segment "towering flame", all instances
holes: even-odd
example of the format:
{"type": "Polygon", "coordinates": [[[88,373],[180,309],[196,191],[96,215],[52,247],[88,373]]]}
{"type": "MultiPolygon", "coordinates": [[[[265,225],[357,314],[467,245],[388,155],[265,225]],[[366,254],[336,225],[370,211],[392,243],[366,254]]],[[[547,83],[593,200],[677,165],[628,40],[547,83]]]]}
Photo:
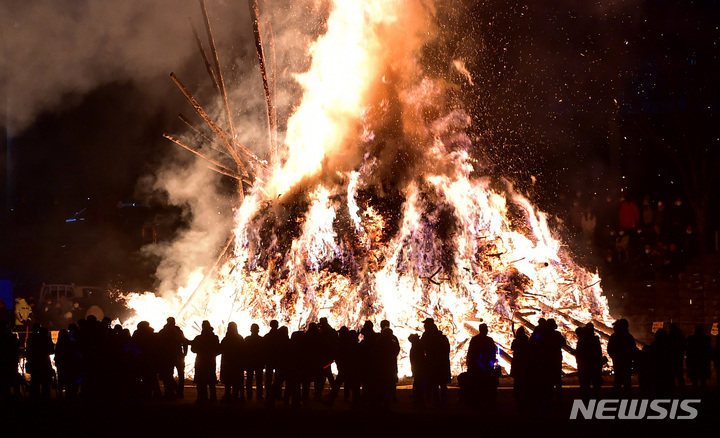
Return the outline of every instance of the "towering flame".
{"type": "MultiPolygon", "coordinates": [[[[325,316],[333,326],[357,329],[366,321],[389,320],[402,345],[401,374],[409,374],[407,336],[422,330],[422,321],[431,316],[451,341],[453,373],[461,373],[468,342],[483,321],[502,350],[508,353],[513,330],[522,325],[532,328],[541,317],[554,318],[566,336],[579,324],[592,321],[607,325],[611,320],[598,276],[577,266],[548,227],[547,218],[507,183],[502,186],[477,176],[480,165],[471,158],[474,145],[465,132],[472,121],[447,91],[447,81],[426,73],[420,51],[435,35],[433,2],[416,0],[335,0],[327,21],[327,32],[310,47],[311,68],[296,78],[303,90],[302,100],[288,121],[281,164],[262,182],[259,178],[236,212],[231,253],[216,270],[198,268],[173,297],[155,298],[153,294],[129,295],[127,304],[137,312],[136,320],[147,320],[155,327],[161,326],[167,316],[175,316],[190,338],[205,318],[222,330],[232,320],[245,330],[254,322],[266,327],[272,318],[296,331],[325,316]]],[[[571,367],[575,360],[568,354],[566,363],[571,367]]]]}

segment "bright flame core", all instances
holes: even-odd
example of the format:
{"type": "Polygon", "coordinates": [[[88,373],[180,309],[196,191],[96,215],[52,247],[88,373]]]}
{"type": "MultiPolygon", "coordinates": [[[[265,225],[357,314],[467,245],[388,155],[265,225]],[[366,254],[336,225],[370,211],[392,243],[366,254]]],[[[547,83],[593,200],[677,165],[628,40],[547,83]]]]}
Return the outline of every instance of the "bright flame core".
{"type": "MultiPolygon", "coordinates": [[[[508,353],[514,327],[535,325],[540,317],[555,318],[561,331],[568,336],[577,324],[593,321],[608,325],[611,320],[598,276],[576,266],[550,231],[545,214],[537,212],[527,200],[507,186],[500,191],[491,189],[489,180],[472,177],[477,167],[469,154],[474,146],[465,133],[471,118],[447,103],[444,80],[424,76],[419,52],[432,35],[433,8],[427,2],[400,0],[336,0],[327,22],[327,32],[310,47],[311,70],[296,77],[304,90],[302,101],[289,120],[285,141],[287,155],[265,184],[259,180],[235,213],[234,250],[209,281],[202,282],[203,274],[199,269],[175,297],[157,298],[150,294],[129,296],[129,306],[137,311],[135,321],[146,320],[158,329],[169,315],[175,317],[190,339],[206,318],[221,333],[231,320],[245,332],[255,322],[265,329],[272,318],[296,331],[325,316],[336,329],[343,325],[356,330],[366,321],[389,320],[401,344],[400,374],[409,375],[408,335],[422,331],[422,321],[431,316],[451,341],[453,374],[461,372],[468,341],[481,321],[488,324],[492,338],[508,353]]],[[[568,355],[565,360],[571,367],[575,360],[568,355]]],[[[507,366],[507,355],[500,362],[507,366]]]]}

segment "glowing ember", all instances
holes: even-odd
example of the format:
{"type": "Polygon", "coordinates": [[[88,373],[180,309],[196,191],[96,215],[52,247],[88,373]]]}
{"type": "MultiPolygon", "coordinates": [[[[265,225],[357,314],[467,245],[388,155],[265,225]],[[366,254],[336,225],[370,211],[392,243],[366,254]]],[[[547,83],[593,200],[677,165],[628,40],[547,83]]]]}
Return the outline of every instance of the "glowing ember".
{"type": "MultiPolygon", "coordinates": [[[[401,374],[409,375],[407,335],[422,331],[422,320],[431,316],[451,341],[453,374],[461,372],[468,341],[481,321],[490,325],[490,333],[503,350],[509,351],[513,328],[535,325],[540,317],[555,318],[561,331],[568,336],[579,322],[597,321],[608,325],[611,319],[596,276],[575,265],[548,227],[546,217],[509,186],[491,188],[491,181],[474,176],[479,169],[470,152],[477,147],[464,133],[472,121],[446,93],[447,82],[425,74],[419,53],[432,36],[433,11],[427,2],[399,0],[336,0],[327,21],[327,32],[310,47],[311,69],[297,77],[304,90],[302,100],[289,121],[277,169],[256,182],[235,213],[234,242],[216,270],[196,273],[175,297],[131,296],[128,305],[137,311],[136,321],[147,320],[158,329],[166,316],[175,316],[190,339],[207,318],[221,334],[230,320],[246,331],[253,321],[266,328],[272,318],[296,331],[325,316],[334,327],[359,328],[365,320],[389,320],[402,345],[401,374]]],[[[449,65],[468,73],[461,60],[448,60],[449,65]]],[[[572,366],[575,360],[568,355],[565,360],[572,366]]]]}

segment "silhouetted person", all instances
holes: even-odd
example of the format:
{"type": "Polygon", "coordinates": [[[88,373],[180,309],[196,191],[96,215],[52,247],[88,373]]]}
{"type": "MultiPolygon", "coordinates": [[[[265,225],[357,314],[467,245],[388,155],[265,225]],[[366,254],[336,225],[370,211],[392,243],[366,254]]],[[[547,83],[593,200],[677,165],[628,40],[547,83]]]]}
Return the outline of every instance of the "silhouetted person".
{"type": "Polygon", "coordinates": [[[20,384],[21,378],[18,371],[20,356],[20,342],[17,336],[10,329],[10,323],[0,323],[0,403],[9,400],[11,396],[20,397],[20,384]]]}
{"type": "Polygon", "coordinates": [[[409,335],[408,340],[411,345],[409,353],[413,383],[412,393],[413,403],[416,407],[423,407],[427,388],[427,363],[423,346],[419,335],[414,333],[409,335]]]}
{"type": "Polygon", "coordinates": [[[338,373],[335,382],[335,386],[332,388],[328,404],[332,405],[337,397],[341,386],[344,388],[344,399],[347,403],[351,398],[354,406],[360,401],[360,381],[358,365],[359,358],[358,351],[359,346],[358,341],[358,335],[356,331],[347,329],[344,325],[338,332],[338,347],[336,357],[336,361],[338,373]]]}
{"type": "Polygon", "coordinates": [[[256,400],[263,400],[263,369],[265,364],[263,338],[259,334],[259,325],[254,322],[251,326],[251,334],[245,338],[246,376],[246,388],[247,400],[251,400],[253,395],[253,379],[255,382],[256,400]]]}
{"type": "Polygon", "coordinates": [[[339,347],[339,339],[337,331],[329,324],[327,318],[324,317],[319,319],[318,327],[322,340],[322,349],[320,353],[322,366],[321,370],[321,374],[316,382],[317,386],[316,391],[322,391],[326,380],[332,391],[337,384],[335,377],[332,372],[332,364],[336,359],[337,351],[339,347]]]}
{"type": "Polygon", "coordinates": [[[359,344],[359,362],[363,402],[367,404],[376,404],[379,400],[379,380],[378,371],[380,358],[377,344],[378,334],[373,330],[374,324],[370,321],[365,321],[360,333],[363,337],[359,344]]]}
{"type": "Polygon", "coordinates": [[[176,347],[175,356],[175,370],[178,376],[178,394],[179,398],[183,398],[184,396],[186,358],[190,342],[185,336],[182,330],[179,326],[175,327],[177,339],[176,347]]]}
{"type": "Polygon", "coordinates": [[[82,358],[68,330],[63,329],[58,332],[58,339],[55,348],[55,356],[54,360],[57,373],[57,392],[59,397],[75,398],[78,394],[81,381],[81,375],[82,358]]]}
{"type": "Polygon", "coordinates": [[[263,347],[265,355],[265,382],[266,398],[270,398],[270,393],[272,389],[276,371],[280,360],[279,356],[281,353],[277,344],[278,344],[279,333],[278,332],[279,324],[277,320],[270,320],[270,329],[263,337],[263,347]]]}
{"type": "Polygon", "coordinates": [[[158,378],[158,348],[157,335],[147,321],[142,321],[138,323],[136,331],[132,334],[132,339],[139,351],[137,361],[139,380],[139,396],[142,398],[158,398],[162,396],[158,378]]]}
{"type": "Polygon", "coordinates": [[[179,337],[178,328],[173,317],[167,317],[165,326],[158,332],[157,339],[158,348],[157,351],[158,357],[159,377],[162,382],[164,389],[164,395],[166,399],[180,398],[180,393],[179,383],[174,380],[174,372],[177,366],[178,354],[182,349],[183,340],[179,337]]]}
{"type": "Polygon", "coordinates": [[[652,395],[664,397],[672,395],[673,389],[673,373],[671,365],[670,343],[668,338],[668,334],[664,329],[660,329],[655,332],[655,340],[649,345],[649,376],[652,395]]]}
{"type": "Polygon", "coordinates": [[[606,360],[602,352],[602,348],[599,337],[594,334],[594,325],[590,322],[584,327],[578,327],[576,330],[578,340],[575,353],[577,364],[578,376],[582,398],[586,400],[590,398],[599,398],[602,381],[602,369],[606,360]]]}
{"type": "Polygon", "coordinates": [[[427,382],[427,395],[432,398],[433,403],[437,406],[445,406],[447,403],[447,385],[451,379],[450,361],[449,357],[450,351],[449,339],[438,329],[432,318],[428,318],[423,321],[425,331],[421,338],[421,345],[424,351],[425,359],[427,382]]]}
{"type": "Polygon", "coordinates": [[[275,401],[283,398],[282,389],[285,384],[287,394],[288,377],[290,373],[291,364],[289,331],[286,326],[280,326],[277,331],[277,336],[274,341],[273,348],[277,353],[275,356],[275,369],[273,381],[273,386],[270,388],[266,388],[267,397],[266,398],[266,405],[270,407],[274,406],[275,401]]]}
{"type": "Polygon", "coordinates": [[[325,379],[323,373],[323,368],[325,364],[323,351],[324,347],[322,338],[317,324],[313,322],[309,323],[304,337],[306,360],[306,369],[303,370],[301,378],[302,382],[302,398],[304,403],[309,402],[309,390],[311,381],[314,387],[314,401],[320,400],[322,388],[325,379]]]}
{"type": "Polygon", "coordinates": [[[54,352],[54,345],[47,329],[36,322],[28,338],[25,350],[26,366],[26,370],[31,377],[30,382],[30,393],[33,398],[37,398],[50,399],[52,384],[55,373],[53,369],[50,357],[54,352]]]}
{"type": "Polygon", "coordinates": [[[552,397],[551,393],[554,388],[556,400],[560,401],[562,397],[562,350],[567,346],[567,342],[563,335],[557,330],[558,326],[555,320],[551,318],[547,320],[547,330],[543,335],[543,346],[546,350],[547,370],[548,374],[547,377],[550,391],[547,395],[548,400],[552,397]]]}
{"type": "Polygon", "coordinates": [[[305,376],[308,371],[309,356],[306,343],[307,334],[302,331],[294,331],[288,345],[289,349],[286,351],[287,357],[286,387],[285,388],[284,401],[285,405],[290,405],[294,407],[298,407],[306,401],[302,394],[303,390],[302,386],[305,384],[305,376]]]}
{"type": "Polygon", "coordinates": [[[524,327],[519,327],[515,334],[515,337],[511,345],[511,349],[513,353],[510,375],[513,377],[513,395],[520,405],[524,407],[529,404],[532,398],[533,378],[533,358],[529,343],[529,338],[524,327]]]}
{"type": "MultiPolygon", "coordinates": [[[[380,330],[381,334],[386,328],[390,330],[390,322],[387,320],[382,320],[380,324],[380,330]]],[[[395,378],[395,384],[398,380],[398,371],[397,360],[395,360],[395,368],[394,372],[395,378]]],[[[396,395],[396,385],[392,385],[392,400],[395,401],[397,400],[396,395]]],[[[391,338],[395,344],[399,345],[399,341],[397,337],[393,334],[391,329],[391,338]]]]}
{"type": "Polygon", "coordinates": [[[224,392],[223,401],[230,402],[244,400],[244,370],[245,366],[244,361],[244,341],[242,336],[238,333],[237,324],[234,322],[230,322],[227,328],[227,332],[220,345],[222,355],[221,359],[220,380],[224,386],[224,392]]]}
{"type": "Polygon", "coordinates": [[[499,369],[497,366],[497,348],[496,344],[492,338],[488,336],[488,329],[487,325],[483,323],[479,327],[477,335],[472,338],[469,345],[466,359],[466,363],[469,377],[469,390],[467,394],[468,400],[472,405],[477,405],[486,406],[494,404],[496,397],[497,388],[499,383],[499,369]]]}
{"type": "Polygon", "coordinates": [[[616,392],[619,396],[629,397],[631,393],[632,381],[633,362],[637,354],[637,349],[635,340],[629,331],[629,324],[627,320],[623,318],[615,321],[613,325],[614,332],[610,337],[608,342],[607,351],[613,362],[614,378],[613,385],[616,392]]]}
{"type": "Polygon", "coordinates": [[[129,329],[123,328],[120,334],[120,342],[122,346],[123,356],[120,372],[117,377],[118,381],[121,386],[121,396],[126,399],[132,398],[138,391],[139,372],[138,361],[140,350],[133,340],[129,329]]]}
{"type": "Polygon", "coordinates": [[[687,342],[687,374],[692,383],[693,391],[698,391],[698,383],[703,394],[706,389],[706,382],[711,376],[711,366],[712,358],[711,337],[704,333],[703,325],[696,325],[694,334],[688,337],[687,342]]]}
{"type": "Polygon", "coordinates": [[[196,354],[195,367],[195,382],[197,386],[197,403],[204,403],[217,400],[216,391],[217,376],[216,375],[216,356],[220,354],[220,344],[218,336],[214,332],[208,320],[202,322],[201,333],[193,339],[190,350],[196,354]]]}
{"type": "Polygon", "coordinates": [[[378,357],[378,389],[379,401],[382,407],[387,408],[392,400],[395,393],[398,376],[397,358],[400,351],[400,347],[397,338],[395,337],[391,328],[388,327],[383,329],[377,339],[378,357]]]}

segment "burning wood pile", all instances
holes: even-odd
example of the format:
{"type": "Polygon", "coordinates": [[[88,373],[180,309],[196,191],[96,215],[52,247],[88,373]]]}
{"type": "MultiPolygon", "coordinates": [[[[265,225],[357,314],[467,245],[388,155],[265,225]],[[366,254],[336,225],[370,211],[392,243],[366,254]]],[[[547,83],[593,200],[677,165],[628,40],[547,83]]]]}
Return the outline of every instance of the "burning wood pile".
{"type": "MultiPolygon", "coordinates": [[[[235,228],[216,261],[174,297],[157,298],[139,295],[128,300],[140,319],[160,321],[174,315],[187,333],[206,319],[219,328],[234,320],[242,329],[254,322],[264,326],[273,318],[295,331],[325,316],[334,327],[358,328],[366,321],[390,320],[407,356],[407,335],[421,331],[424,318],[432,318],[451,341],[453,373],[461,372],[468,343],[481,321],[489,325],[490,334],[503,349],[503,363],[507,365],[514,330],[521,325],[532,330],[541,317],[555,319],[561,331],[572,341],[575,327],[592,321],[607,334],[611,320],[598,276],[578,266],[549,228],[546,215],[538,211],[508,183],[481,177],[482,164],[473,159],[475,149],[483,147],[465,133],[472,121],[450,91],[455,86],[447,78],[428,73],[421,51],[436,32],[431,4],[419,1],[375,0],[333,1],[325,32],[310,46],[311,67],[296,77],[304,92],[280,137],[274,100],[275,74],[273,55],[267,63],[262,36],[268,36],[271,55],[275,50],[269,16],[261,14],[257,0],[248,1],[267,106],[268,158],[264,160],[237,140],[231,109],[204,1],[200,1],[210,46],[209,56],[196,32],[195,36],[214,87],[226,110],[226,127],[214,122],[176,75],[171,76],[205,125],[199,128],[183,117],[205,149],[170,134],[165,137],[204,159],[211,168],[238,181],[239,206],[235,212],[235,228]]],[[[565,352],[568,370],[575,365],[570,351],[565,352]]],[[[409,361],[401,360],[401,374],[409,374],[409,361]]],[[[463,65],[448,58],[448,66],[463,65]]]]}

